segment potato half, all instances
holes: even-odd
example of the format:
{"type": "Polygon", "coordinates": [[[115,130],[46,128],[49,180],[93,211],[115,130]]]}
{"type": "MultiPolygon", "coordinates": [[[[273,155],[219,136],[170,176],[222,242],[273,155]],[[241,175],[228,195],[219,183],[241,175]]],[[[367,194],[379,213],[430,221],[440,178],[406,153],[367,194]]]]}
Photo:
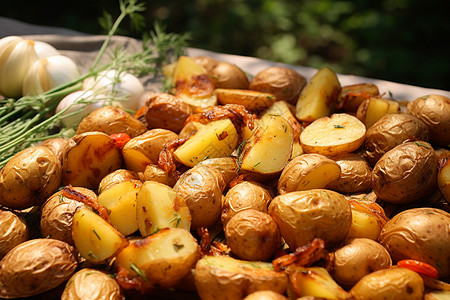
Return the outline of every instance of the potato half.
{"type": "Polygon", "coordinates": [[[305,153],[316,153],[324,155],[335,155],[346,152],[352,152],[358,149],[363,144],[366,132],[366,128],[364,124],[355,117],[351,115],[343,113],[338,114],[334,114],[329,117],[323,117],[314,121],[303,130],[300,136],[301,145],[305,153]]]}
{"type": "Polygon", "coordinates": [[[369,128],[381,118],[385,115],[392,113],[400,113],[400,103],[394,100],[385,99],[377,97],[371,97],[360,104],[356,113],[356,117],[364,123],[367,128],[369,128]]]}
{"type": "Polygon", "coordinates": [[[271,106],[277,100],[275,96],[271,94],[258,91],[247,90],[239,89],[215,89],[215,93],[217,97],[218,102],[222,105],[231,104],[238,104],[244,106],[248,111],[257,113],[261,112],[271,106]]]}

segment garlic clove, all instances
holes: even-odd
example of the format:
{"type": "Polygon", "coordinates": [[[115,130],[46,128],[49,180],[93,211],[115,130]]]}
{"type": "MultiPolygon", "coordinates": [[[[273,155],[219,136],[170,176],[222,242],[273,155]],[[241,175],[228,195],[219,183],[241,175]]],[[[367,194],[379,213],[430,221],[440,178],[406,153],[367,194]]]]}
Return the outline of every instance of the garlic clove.
{"type": "Polygon", "coordinates": [[[102,72],[96,77],[91,77],[86,79],[83,84],[83,89],[88,90],[92,89],[100,92],[104,94],[112,95],[116,97],[123,97],[126,99],[121,102],[123,108],[136,111],[140,108],[141,99],[144,93],[144,87],[140,80],[132,74],[125,72],[120,72],[116,70],[107,70],[102,72]]]}
{"type": "Polygon", "coordinates": [[[43,58],[53,56],[61,55],[59,51],[51,45],[45,42],[39,41],[35,41],[35,50],[38,56],[38,58],[43,58]]]}
{"type": "Polygon", "coordinates": [[[24,79],[22,93],[24,95],[37,95],[63,84],[71,81],[79,77],[80,73],[76,64],[68,57],[60,55],[56,55],[40,59],[34,62],[24,79]]]}

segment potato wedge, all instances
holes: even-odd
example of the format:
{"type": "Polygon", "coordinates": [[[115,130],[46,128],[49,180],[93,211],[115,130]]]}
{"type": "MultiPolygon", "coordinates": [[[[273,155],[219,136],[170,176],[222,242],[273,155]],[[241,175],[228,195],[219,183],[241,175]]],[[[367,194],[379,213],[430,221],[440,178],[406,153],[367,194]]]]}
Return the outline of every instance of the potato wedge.
{"type": "Polygon", "coordinates": [[[197,242],[190,232],[181,228],[166,228],[155,234],[131,243],[117,255],[115,263],[117,267],[121,267],[128,271],[130,275],[143,282],[144,286],[152,287],[169,288],[175,285],[194,268],[200,254],[197,242]]]}
{"type": "Polygon", "coordinates": [[[180,56],[173,72],[172,82],[175,84],[175,96],[190,105],[195,109],[202,109],[213,106],[217,104],[217,98],[214,93],[214,82],[209,76],[206,70],[200,65],[195,62],[192,58],[185,56],[180,56]]]}
{"type": "Polygon", "coordinates": [[[125,236],[132,234],[138,230],[138,224],[136,218],[136,197],[142,185],[141,181],[135,180],[130,180],[119,183],[104,191],[98,196],[98,202],[107,209],[109,217],[109,222],[121,233],[125,236]]]}
{"type": "Polygon", "coordinates": [[[385,214],[383,208],[376,203],[372,202],[353,200],[348,200],[351,206],[352,214],[352,223],[350,228],[346,239],[349,240],[353,238],[365,238],[377,241],[383,227],[387,223],[388,219],[385,214]]]}
{"type": "Polygon", "coordinates": [[[230,156],[237,146],[238,140],[238,134],[231,120],[227,119],[222,119],[220,120],[212,121],[201,128],[184,143],[174,151],[174,156],[176,160],[185,165],[190,167],[194,166],[203,160],[209,158],[226,157],[230,156]]]}
{"type": "Polygon", "coordinates": [[[164,228],[183,228],[189,231],[191,223],[191,214],[184,200],[175,193],[172,188],[164,184],[154,181],[145,181],[137,194],[136,205],[136,214],[138,227],[140,232],[144,237],[155,233],[164,228]]]}
{"type": "Polygon", "coordinates": [[[304,153],[316,153],[324,155],[336,155],[342,153],[355,151],[363,144],[366,131],[365,125],[355,117],[344,113],[334,114],[329,117],[323,117],[313,122],[303,130],[300,136],[300,140],[304,153]]]}
{"type": "Polygon", "coordinates": [[[83,257],[90,262],[95,264],[102,263],[114,256],[129,243],[125,237],[109,223],[92,211],[85,208],[82,208],[73,215],[72,236],[76,248],[83,257]]]}
{"type": "Polygon", "coordinates": [[[392,113],[396,113],[400,112],[400,106],[399,102],[392,100],[379,98],[375,97],[371,97],[360,104],[360,105],[356,113],[356,117],[362,121],[368,129],[382,117],[387,114],[392,113]]]}
{"type": "Polygon", "coordinates": [[[338,79],[335,73],[331,69],[324,67],[317,71],[317,72],[305,86],[300,95],[296,104],[296,116],[299,121],[309,123],[322,117],[328,116],[331,112],[337,102],[337,98],[341,87],[338,79]]]}
{"type": "Polygon", "coordinates": [[[264,111],[264,115],[279,115],[285,118],[290,124],[294,131],[294,141],[299,139],[302,129],[300,124],[296,118],[292,111],[293,110],[295,109],[292,105],[285,101],[276,101],[273,105],[266,110],[264,111]]]}
{"type": "Polygon", "coordinates": [[[205,256],[197,262],[195,269],[195,285],[199,295],[202,300],[242,299],[250,293],[260,290],[271,290],[283,294],[287,287],[287,275],[283,272],[278,272],[274,271],[272,263],[239,260],[226,256],[205,256]]]}
{"type": "Polygon", "coordinates": [[[341,174],[341,168],[336,162],[323,155],[311,153],[312,154],[305,154],[298,156],[290,161],[283,170],[279,179],[277,188],[279,194],[284,194],[289,192],[319,188],[324,188],[331,182],[339,178],[341,174]]]}
{"type": "Polygon", "coordinates": [[[260,120],[257,127],[248,141],[243,147],[239,157],[239,161],[241,170],[249,171],[261,174],[275,174],[281,171],[287,163],[291,156],[294,137],[294,133],[292,128],[288,121],[283,117],[278,115],[265,115],[260,120]]]}
{"type": "Polygon", "coordinates": [[[107,134],[100,132],[86,132],[75,136],[71,138],[63,156],[63,164],[62,181],[63,185],[69,185],[89,188],[95,190],[104,176],[120,168],[122,163],[122,157],[119,150],[115,147],[115,143],[107,134]]]}
{"type": "Polygon", "coordinates": [[[450,202],[450,159],[446,158],[444,158],[439,161],[440,163],[440,168],[438,174],[438,185],[441,192],[447,202],[450,202]]]}
{"type": "Polygon", "coordinates": [[[362,102],[364,102],[367,98],[379,96],[379,89],[375,84],[371,83],[361,83],[363,84],[358,84],[343,86],[340,91],[338,98],[338,103],[336,109],[342,110],[344,112],[351,113],[355,113],[362,102]]]}
{"type": "Polygon", "coordinates": [[[248,110],[252,112],[260,112],[266,109],[272,105],[277,100],[273,94],[257,91],[238,89],[215,89],[215,93],[217,97],[218,103],[223,105],[230,104],[237,104],[242,105],[248,110]]]}

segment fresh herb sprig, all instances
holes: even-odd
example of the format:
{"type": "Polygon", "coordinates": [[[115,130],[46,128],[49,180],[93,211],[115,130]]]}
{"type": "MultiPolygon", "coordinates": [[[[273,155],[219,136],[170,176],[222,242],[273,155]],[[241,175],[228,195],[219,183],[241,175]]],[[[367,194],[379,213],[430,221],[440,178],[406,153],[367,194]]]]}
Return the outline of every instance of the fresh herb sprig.
{"type": "MultiPolygon", "coordinates": [[[[133,24],[142,24],[142,17],[139,13],[145,9],[143,5],[135,0],[120,0],[120,14],[114,23],[105,21],[104,24],[110,24],[110,29],[89,71],[72,81],[35,96],[25,96],[18,99],[8,99],[0,100],[0,169],[4,166],[14,155],[23,149],[34,145],[38,142],[52,137],[70,137],[74,132],[74,128],[61,128],[61,120],[65,117],[64,113],[74,105],[81,105],[79,112],[83,109],[84,105],[88,105],[96,100],[87,101],[83,99],[74,102],[63,110],[53,115],[56,107],[63,97],[70,93],[81,89],[83,81],[89,77],[96,76],[101,72],[108,69],[114,69],[120,72],[129,72],[137,76],[148,75],[156,76],[160,71],[162,65],[169,63],[184,53],[189,38],[188,34],[165,33],[162,25],[156,24],[153,32],[143,38],[141,51],[133,53],[117,48],[110,55],[107,50],[122,21],[128,16],[133,24]],[[109,56],[106,63],[104,62],[107,55],[109,56]]],[[[114,102],[119,99],[109,99],[114,102]]]]}

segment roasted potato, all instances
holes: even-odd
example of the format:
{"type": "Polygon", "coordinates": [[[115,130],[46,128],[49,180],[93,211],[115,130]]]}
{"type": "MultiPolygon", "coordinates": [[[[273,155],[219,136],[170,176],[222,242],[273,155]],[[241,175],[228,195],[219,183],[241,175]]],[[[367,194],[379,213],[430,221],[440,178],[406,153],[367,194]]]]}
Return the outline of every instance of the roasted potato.
{"type": "Polygon", "coordinates": [[[13,248],[1,261],[0,266],[0,298],[12,298],[29,297],[37,295],[54,288],[68,280],[76,270],[78,264],[76,252],[72,246],[62,241],[51,239],[41,239],[39,238],[26,241],[13,248]]]}
{"type": "Polygon", "coordinates": [[[359,200],[355,199],[348,199],[351,206],[352,214],[352,223],[347,236],[347,240],[355,238],[364,238],[371,239],[377,241],[381,231],[383,227],[389,219],[387,217],[384,210],[381,206],[374,202],[366,201],[363,199],[359,200]]]}
{"type": "Polygon", "coordinates": [[[145,118],[148,129],[157,128],[166,129],[178,133],[182,130],[188,117],[193,114],[193,110],[190,105],[178,99],[173,95],[165,93],[158,93],[149,98],[146,108],[145,118]]]}
{"type": "Polygon", "coordinates": [[[424,207],[411,209],[401,212],[388,221],[381,232],[379,239],[380,243],[386,248],[395,262],[404,259],[413,259],[427,263],[435,267],[439,272],[439,277],[444,278],[450,275],[450,214],[442,210],[424,207]]]}
{"type": "Polygon", "coordinates": [[[104,271],[91,268],[85,268],[76,272],[69,280],[66,284],[63,292],[61,296],[61,300],[96,300],[100,299],[119,300],[123,300],[124,297],[121,291],[121,288],[115,279],[104,271]]]}
{"type": "Polygon", "coordinates": [[[243,181],[236,184],[228,190],[224,198],[221,216],[221,221],[224,228],[230,219],[237,213],[246,209],[252,209],[267,213],[268,206],[272,199],[272,196],[269,190],[261,184],[253,181],[243,181]]]}
{"type": "Polygon", "coordinates": [[[363,155],[372,167],[377,162],[383,154],[400,144],[406,142],[411,142],[419,140],[429,142],[430,137],[428,129],[424,122],[411,114],[403,113],[391,113],[383,116],[367,130],[363,148],[364,153],[363,155]]]}
{"type": "Polygon", "coordinates": [[[85,132],[87,133],[78,134],[69,139],[68,145],[65,149],[63,157],[63,164],[62,181],[63,185],[68,185],[84,187],[91,189],[96,190],[103,177],[112,172],[120,168],[122,164],[122,156],[120,152],[116,147],[114,142],[107,134],[100,132],[85,132]]]}
{"type": "Polygon", "coordinates": [[[367,128],[369,128],[375,123],[382,117],[387,114],[394,113],[398,113],[401,111],[399,102],[393,100],[385,99],[377,97],[371,97],[360,104],[356,113],[356,117],[364,123],[367,128]]]}
{"type": "Polygon", "coordinates": [[[379,96],[379,92],[378,88],[375,84],[371,83],[361,83],[363,84],[358,84],[343,86],[340,91],[338,98],[338,103],[335,109],[341,110],[347,113],[356,113],[357,110],[361,103],[365,101],[369,97],[374,97],[379,96]]]}
{"type": "Polygon", "coordinates": [[[27,223],[24,217],[18,212],[7,210],[0,209],[0,260],[13,248],[23,242],[29,239],[30,235],[27,223]]]}
{"type": "Polygon", "coordinates": [[[64,150],[68,143],[68,139],[60,138],[53,138],[46,140],[41,143],[40,146],[44,146],[49,148],[60,160],[60,161],[62,165],[63,154],[64,150]]]}
{"type": "Polygon", "coordinates": [[[202,66],[206,69],[207,73],[212,79],[216,88],[233,89],[248,89],[249,83],[246,73],[237,66],[231,63],[216,60],[210,57],[206,56],[199,56],[197,57],[192,57],[196,63],[202,66]]]}
{"type": "Polygon", "coordinates": [[[219,157],[217,158],[209,158],[202,161],[197,164],[199,165],[203,165],[211,167],[217,169],[222,175],[227,185],[234,179],[238,176],[238,167],[237,162],[235,157],[219,157]]]}
{"type": "Polygon", "coordinates": [[[231,251],[241,259],[255,261],[269,261],[273,256],[275,252],[281,248],[281,236],[277,225],[270,215],[264,212],[252,209],[246,209],[235,214],[229,221],[224,228],[227,244],[230,248],[231,251]]]}
{"type": "Polygon", "coordinates": [[[200,255],[198,243],[190,232],[181,228],[166,228],[155,234],[131,243],[116,255],[115,266],[125,269],[129,273],[131,278],[136,278],[141,281],[144,286],[153,288],[157,287],[162,288],[169,288],[174,286],[193,269],[200,255]]]}
{"type": "Polygon", "coordinates": [[[283,67],[268,67],[257,73],[251,80],[248,89],[273,94],[277,100],[282,100],[295,105],[301,92],[306,84],[306,78],[291,68],[283,67]]]}
{"type": "Polygon", "coordinates": [[[243,299],[245,300],[286,300],[289,298],[286,298],[283,294],[269,290],[259,290],[261,291],[256,291],[250,294],[243,299]]]}
{"type": "Polygon", "coordinates": [[[41,210],[40,225],[41,234],[43,237],[47,237],[63,241],[71,245],[75,245],[72,236],[72,228],[73,216],[77,210],[82,207],[86,207],[86,203],[81,200],[90,201],[97,201],[97,195],[92,190],[81,187],[70,187],[70,193],[66,193],[64,189],[55,193],[50,197],[46,201],[42,206],[41,210]]]}
{"type": "Polygon", "coordinates": [[[365,125],[355,117],[344,113],[337,114],[334,114],[329,117],[322,117],[314,121],[303,130],[300,136],[300,140],[304,153],[316,153],[324,155],[336,155],[341,153],[352,152],[358,149],[364,142],[366,131],[365,125]]]}
{"type": "Polygon", "coordinates": [[[433,144],[446,147],[450,144],[450,98],[440,95],[426,95],[408,103],[407,108],[407,112],[421,119],[427,126],[430,132],[430,139],[433,144]]]}
{"type": "Polygon", "coordinates": [[[92,112],[81,121],[77,128],[76,134],[79,134],[87,132],[97,131],[102,132],[108,135],[115,133],[126,133],[132,138],[141,134],[147,131],[146,125],[122,109],[111,106],[105,106],[92,112]]]}
{"type": "Polygon", "coordinates": [[[363,277],[371,272],[390,267],[392,266],[392,260],[388,251],[380,244],[374,240],[363,238],[356,238],[349,241],[343,246],[334,251],[332,257],[332,269],[331,274],[335,281],[343,287],[346,288],[350,288],[355,284],[363,277]]]}
{"type": "Polygon", "coordinates": [[[275,272],[272,264],[267,262],[260,262],[239,260],[226,256],[205,256],[197,262],[195,269],[195,284],[197,292],[202,300],[212,300],[241,299],[254,292],[260,290],[271,290],[283,294],[286,290],[288,279],[284,272],[275,272]]]}
{"type": "Polygon", "coordinates": [[[366,160],[361,156],[355,153],[344,153],[329,157],[338,164],[340,168],[340,177],[326,185],[326,188],[345,194],[360,193],[368,192],[371,190],[372,180],[372,169],[366,160]]]}
{"type": "Polygon", "coordinates": [[[236,89],[215,89],[215,93],[217,97],[217,101],[222,105],[231,104],[236,104],[244,106],[249,112],[259,113],[270,107],[277,99],[273,94],[257,91],[250,90],[236,89]]]}
{"type": "Polygon", "coordinates": [[[4,167],[0,171],[0,204],[13,209],[24,209],[40,205],[51,195],[57,190],[61,183],[62,171],[60,160],[49,148],[42,146],[36,146],[27,148],[14,155],[4,167]]]}
{"type": "Polygon", "coordinates": [[[172,176],[166,171],[162,169],[158,166],[153,164],[148,164],[150,165],[147,165],[143,173],[140,173],[141,180],[144,181],[154,181],[162,183],[172,187],[174,186],[177,180],[177,176],[172,176]]]}
{"type": "Polygon", "coordinates": [[[398,204],[410,203],[423,197],[430,195],[437,187],[437,168],[438,164],[437,157],[431,145],[423,141],[417,141],[415,142],[407,142],[399,145],[388,151],[381,157],[373,168],[372,179],[372,186],[373,190],[379,199],[386,202],[398,204]]]}
{"type": "Polygon", "coordinates": [[[446,200],[448,202],[450,202],[450,158],[444,158],[439,161],[438,183],[439,189],[446,200]]]}
{"type": "Polygon", "coordinates": [[[269,214],[273,217],[279,228],[282,236],[292,251],[309,243],[315,238],[321,238],[325,243],[326,247],[330,247],[339,242],[343,241],[346,237],[350,228],[352,215],[350,205],[344,196],[334,191],[323,189],[313,189],[311,190],[291,192],[286,194],[276,196],[271,202],[268,210],[269,214]]]}
{"type": "Polygon", "coordinates": [[[331,182],[338,179],[341,173],[340,166],[334,161],[323,155],[311,153],[312,154],[303,154],[289,161],[283,170],[279,178],[277,188],[279,194],[284,194],[290,192],[320,188],[324,188],[331,182]]]}
{"type": "Polygon", "coordinates": [[[135,180],[139,180],[140,178],[136,172],[124,169],[118,169],[114,171],[103,177],[99,184],[98,189],[98,194],[99,194],[106,190],[114,185],[124,181],[135,180]]]}
{"type": "Polygon", "coordinates": [[[191,214],[191,229],[195,230],[201,227],[208,227],[212,226],[219,221],[222,207],[222,194],[225,188],[225,182],[221,173],[215,169],[207,166],[201,165],[192,168],[181,175],[181,176],[173,188],[179,198],[180,197],[186,202],[191,214]]]}
{"type": "Polygon", "coordinates": [[[424,283],[420,275],[413,271],[403,268],[390,268],[386,269],[382,269],[368,274],[355,284],[350,291],[350,295],[356,300],[369,299],[406,300],[420,300],[423,298],[424,290],[424,283]]]}

